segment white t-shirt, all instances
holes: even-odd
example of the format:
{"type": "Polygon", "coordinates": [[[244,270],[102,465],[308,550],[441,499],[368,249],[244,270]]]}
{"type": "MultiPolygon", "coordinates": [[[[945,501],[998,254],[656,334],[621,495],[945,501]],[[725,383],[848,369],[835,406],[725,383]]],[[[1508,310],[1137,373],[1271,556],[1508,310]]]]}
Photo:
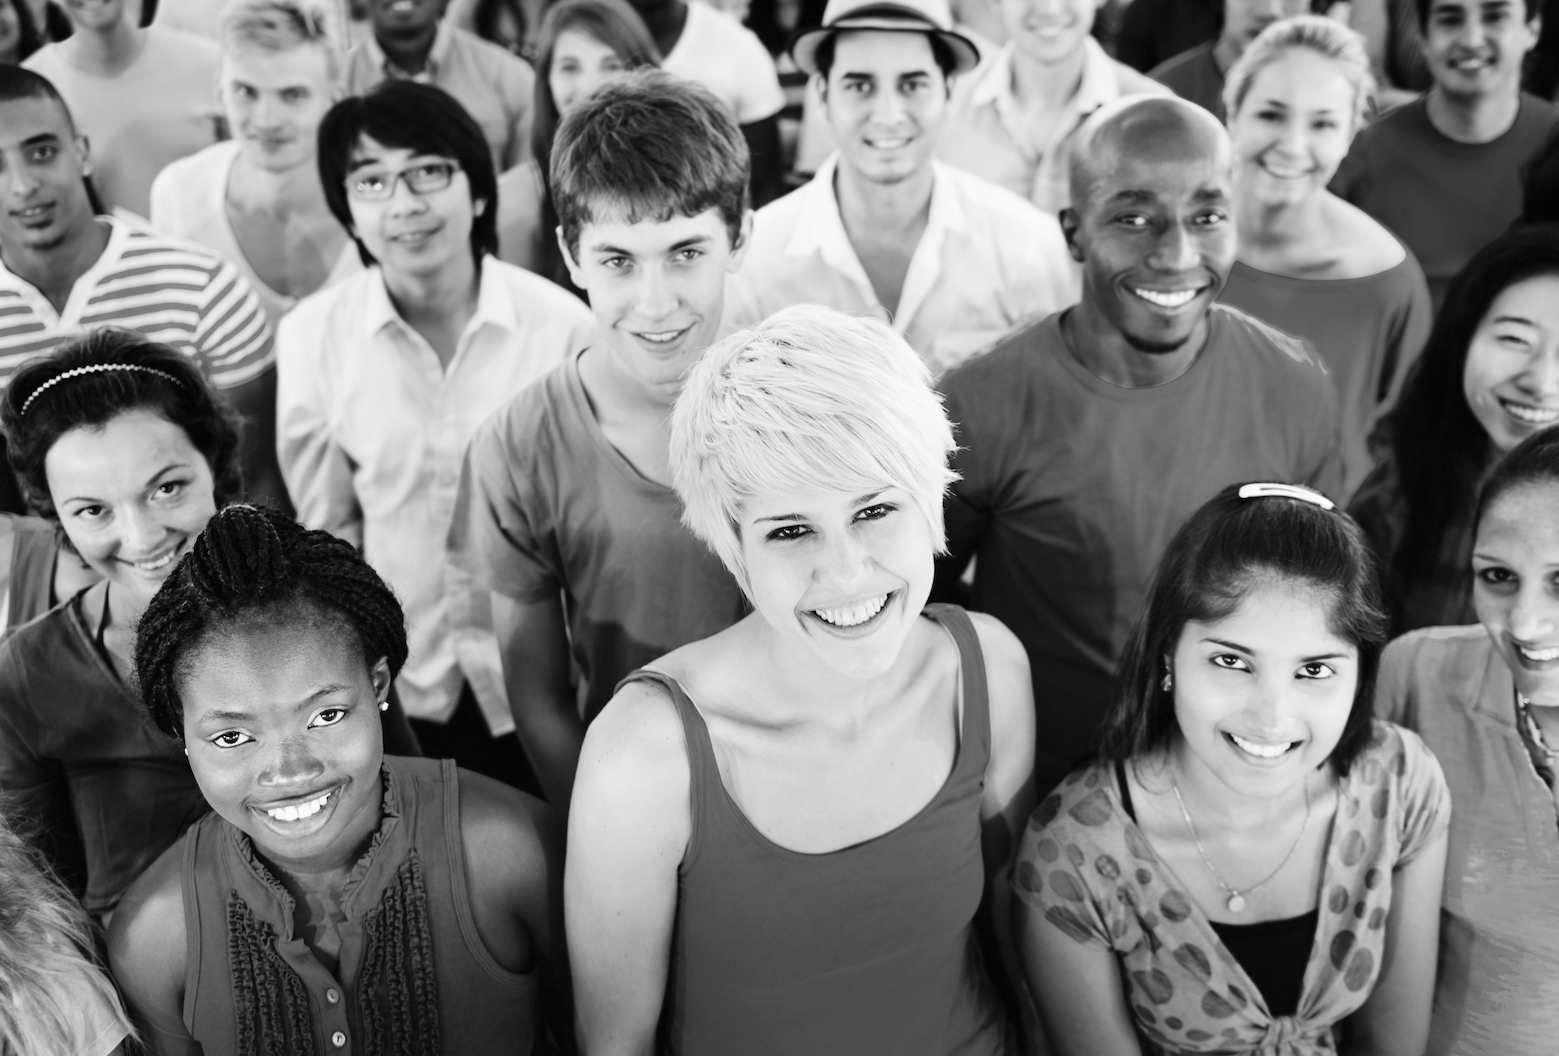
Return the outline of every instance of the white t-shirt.
{"type": "MultiPolygon", "coordinates": [[[[152,225],[165,234],[203,245],[234,264],[255,290],[273,327],[300,298],[271,289],[254,271],[237,240],[226,209],[225,195],[231,169],[240,149],[237,141],[220,142],[171,164],[158,175],[150,191],[150,217],[152,225]]],[[[355,243],[348,238],[341,255],[321,287],[329,286],[363,269],[355,243]]]]}
{"type": "Polygon", "coordinates": [[[50,80],[68,105],[77,128],[89,138],[93,182],[107,208],[121,207],[146,217],[152,181],[165,166],[216,141],[220,108],[216,97],[220,52],[213,41],[182,31],[153,25],[145,30],[145,46],[136,61],[116,78],[104,78],[83,71],[66,60],[60,43],[46,45],[23,64],[50,80]]]}
{"type": "Polygon", "coordinates": [[[739,124],[752,124],[777,114],[786,103],[772,59],[756,35],[732,18],[697,0],[687,3],[688,15],[682,34],[662,64],[662,69],[704,86],[731,108],[739,124]]]}

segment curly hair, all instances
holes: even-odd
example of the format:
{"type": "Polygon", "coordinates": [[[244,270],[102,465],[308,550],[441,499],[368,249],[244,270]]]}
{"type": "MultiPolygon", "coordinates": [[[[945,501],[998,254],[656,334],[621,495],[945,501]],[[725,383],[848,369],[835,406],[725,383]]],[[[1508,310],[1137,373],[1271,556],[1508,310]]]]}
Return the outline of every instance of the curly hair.
{"type": "Polygon", "coordinates": [[[321,530],[308,530],[277,510],[249,505],[232,505],[212,516],[192,549],[158,590],[138,625],[135,648],[135,670],[142,700],[155,726],[173,739],[183,740],[183,705],[179,690],[183,662],[211,636],[259,624],[321,616],[350,632],[370,665],[385,657],[393,678],[406,661],[408,650],[403,611],[393,592],[350,543],[321,530]]]}
{"type": "Polygon", "coordinates": [[[10,381],[0,402],[0,424],[7,441],[7,458],[31,507],[42,516],[58,520],[44,467],[47,454],[61,436],[75,428],[99,429],[121,414],[145,409],[181,428],[209,465],[218,506],[241,495],[242,481],[237,452],[241,427],[237,416],[188,355],[129,330],[102,327],[25,364],[10,381]],[[133,368],[125,370],[103,369],[115,366],[133,368]]]}

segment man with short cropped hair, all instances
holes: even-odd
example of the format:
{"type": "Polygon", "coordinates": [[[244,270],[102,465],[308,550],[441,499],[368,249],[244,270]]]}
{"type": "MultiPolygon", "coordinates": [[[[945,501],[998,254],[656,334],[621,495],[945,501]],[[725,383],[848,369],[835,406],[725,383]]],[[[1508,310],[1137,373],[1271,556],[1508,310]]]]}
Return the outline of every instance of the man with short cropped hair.
{"type": "Polygon", "coordinates": [[[1332,182],[1331,189],[1384,224],[1408,246],[1423,267],[1437,311],[1452,278],[1476,252],[1506,230],[1521,213],[1524,169],[1559,125],[1559,108],[1519,89],[1523,60],[1536,43],[1540,20],[1537,0],[1416,0],[1433,85],[1423,97],[1391,113],[1360,132],[1332,182]]]}
{"type": "Polygon", "coordinates": [[[743,200],[749,179],[748,146],[728,109],[706,90],[661,72],[647,71],[600,89],[564,117],[553,147],[551,188],[560,221],[559,243],[574,283],[587,292],[600,337],[486,422],[469,448],[450,544],[457,562],[490,588],[514,720],[551,803],[567,807],[585,730],[624,676],[668,651],[723,630],[743,615],[742,591],[719,561],[683,524],[669,469],[669,422],[685,373],[720,333],[726,277],[740,267],[752,220],[743,200]],[[571,666],[583,677],[577,692],[571,684],[571,666]]]}
{"type": "Polygon", "coordinates": [[[320,124],[318,165],[327,203],[354,240],[367,270],[310,296],[285,316],[278,330],[278,440],[282,469],[301,521],[356,543],[403,600],[412,655],[395,683],[426,755],[448,759],[523,788],[532,782],[514,737],[488,591],[453,563],[445,546],[466,446],[482,421],[587,343],[595,327],[579,299],[540,277],[496,259],[496,175],[482,130],[451,96],[435,87],[396,80],[336,104],[320,124]]]}
{"type": "Polygon", "coordinates": [[[954,31],[946,0],[831,0],[822,27],[801,34],[792,45],[793,58],[817,83],[839,150],[806,185],[758,211],[747,262],[731,283],[728,320],[737,326],[751,324],[792,303],[818,303],[853,313],[876,312],[886,316],[935,370],[945,370],[984,349],[1021,321],[1075,301],[1077,279],[1056,221],[1011,192],[933,159],[936,140],[947,118],[952,78],[972,70],[979,60],[976,45],[954,31]]]}
{"type": "MultiPolygon", "coordinates": [[[[68,108],[47,79],[21,67],[0,65],[0,320],[0,386],[6,385],[19,366],[89,328],[123,326],[189,354],[246,420],[239,453],[248,493],[253,500],[286,504],[274,452],[275,379],[271,330],[257,296],[235,266],[201,247],[107,216],[96,216],[84,178],[95,170],[87,139],[77,131],[68,108]]],[[[10,473],[0,474],[0,509],[26,512],[10,473]]]]}
{"type": "Polygon", "coordinates": [[[154,228],[199,243],[235,263],[259,295],[273,325],[304,296],[362,270],[356,247],[328,208],[315,161],[317,125],[337,97],[335,47],[322,16],[301,0],[236,0],[222,15],[222,64],[219,90],[233,137],[167,166],[152,185],[150,214],[154,228]]]}
{"type": "Polygon", "coordinates": [[[949,555],[938,563],[936,596],[957,597],[970,559],[976,559],[969,605],[999,618],[1022,639],[1030,657],[1038,716],[1035,779],[1040,792],[1054,786],[1096,746],[1097,730],[1110,699],[1112,675],[1156,564],[1173,534],[1193,511],[1231,482],[1303,482],[1325,490],[1341,483],[1338,398],[1323,369],[1301,343],[1215,300],[1233,264],[1232,153],[1226,132],[1205,110],[1179,98],[1138,96],[1105,105],[1083,124],[1072,159],[1071,204],[1061,215],[1071,252],[1083,267],[1082,299],[1076,306],[1028,326],[980,358],[945,376],[942,386],[959,445],[951,466],[959,474],[945,506],[949,555]]]}

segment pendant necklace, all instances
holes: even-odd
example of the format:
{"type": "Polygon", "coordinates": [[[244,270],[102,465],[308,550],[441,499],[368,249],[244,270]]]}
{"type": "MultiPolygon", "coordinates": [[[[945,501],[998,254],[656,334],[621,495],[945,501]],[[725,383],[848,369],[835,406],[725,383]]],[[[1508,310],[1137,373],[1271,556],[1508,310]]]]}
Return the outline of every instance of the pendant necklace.
{"type": "Polygon", "coordinates": [[[1240,892],[1224,881],[1207,854],[1183,799],[1172,767],[1170,766],[1172,787],[1183,818],[1198,851],[1210,874],[1227,897],[1226,906],[1231,913],[1241,913],[1246,905],[1246,895],[1260,888],[1276,877],[1288,863],[1302,841],[1310,819],[1310,800],[1307,783],[1303,786],[1305,798],[1305,814],[1299,834],[1294,843],[1277,867],[1265,878],[1240,892]]]}

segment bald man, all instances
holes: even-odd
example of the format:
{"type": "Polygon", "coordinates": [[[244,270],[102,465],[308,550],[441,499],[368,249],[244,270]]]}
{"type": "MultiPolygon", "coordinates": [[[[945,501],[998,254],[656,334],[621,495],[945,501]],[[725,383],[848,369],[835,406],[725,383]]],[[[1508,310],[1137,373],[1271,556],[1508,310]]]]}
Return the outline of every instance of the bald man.
{"type": "Polygon", "coordinates": [[[967,604],[998,617],[1020,636],[1030,655],[1037,712],[1036,785],[1047,790],[1093,749],[1110,696],[1111,675],[1140,607],[1151,572],[1172,535],[1195,509],[1232,481],[1302,482],[1328,491],[1339,479],[1337,397],[1318,360],[1299,342],[1215,300],[1234,261],[1230,146],[1223,128],[1204,109],[1177,98],[1137,96],[1103,106],[1081,127],[1071,169],[1071,204],[1059,216],[1071,252],[1084,271],[1081,303],[1018,331],[987,354],[948,374],[941,383],[960,446],[953,463],[960,476],[946,503],[949,555],[938,564],[938,595],[956,599],[970,559],[978,556],[967,604]]]}

